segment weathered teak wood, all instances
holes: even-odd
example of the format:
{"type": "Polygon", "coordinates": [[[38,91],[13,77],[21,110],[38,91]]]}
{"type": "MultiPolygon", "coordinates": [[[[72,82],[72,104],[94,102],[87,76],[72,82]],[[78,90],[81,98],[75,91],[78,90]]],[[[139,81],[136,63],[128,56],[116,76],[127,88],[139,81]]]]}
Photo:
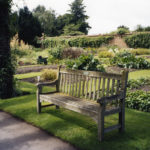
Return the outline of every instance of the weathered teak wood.
{"type": "Polygon", "coordinates": [[[101,142],[104,137],[104,133],[110,132],[115,129],[119,129],[120,132],[123,132],[125,128],[125,103],[126,91],[128,76],[128,71],[124,70],[122,74],[103,73],[99,72],[90,71],[74,70],[68,70],[58,67],[58,71],[57,78],[54,82],[48,83],[38,83],[37,86],[38,87],[37,94],[37,112],[40,113],[42,107],[52,106],[55,105],[57,109],[60,106],[65,108],[82,114],[87,115],[94,119],[98,124],[98,138],[101,142]],[[119,112],[119,117],[118,124],[104,129],[104,122],[105,116],[111,115],[119,112]],[[46,93],[42,93],[42,86],[56,86],[56,92],[46,93]],[[112,102],[117,104],[118,106],[108,110],[106,106],[109,102],[110,105],[112,102]],[[42,106],[40,102],[45,101],[52,103],[51,104],[42,106]]]}

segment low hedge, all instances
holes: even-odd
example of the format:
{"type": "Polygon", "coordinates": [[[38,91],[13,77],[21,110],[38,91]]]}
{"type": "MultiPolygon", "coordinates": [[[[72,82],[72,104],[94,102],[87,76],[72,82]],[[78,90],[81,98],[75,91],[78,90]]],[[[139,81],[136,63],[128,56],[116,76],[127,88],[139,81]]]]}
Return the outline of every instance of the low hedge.
{"type": "Polygon", "coordinates": [[[150,33],[139,33],[141,34],[137,34],[125,37],[125,41],[128,46],[132,48],[150,48],[150,33]]]}
{"type": "Polygon", "coordinates": [[[127,94],[126,101],[126,105],[127,107],[143,111],[148,112],[150,112],[150,92],[146,92],[139,90],[132,92],[128,92],[127,94]]]}
{"type": "Polygon", "coordinates": [[[114,36],[99,36],[97,37],[72,37],[68,38],[62,37],[54,37],[48,38],[43,41],[43,46],[46,48],[52,48],[60,46],[78,47],[89,47],[94,48],[92,47],[96,48],[102,46],[104,44],[108,44],[111,39],[112,41],[113,37],[114,36]]]}

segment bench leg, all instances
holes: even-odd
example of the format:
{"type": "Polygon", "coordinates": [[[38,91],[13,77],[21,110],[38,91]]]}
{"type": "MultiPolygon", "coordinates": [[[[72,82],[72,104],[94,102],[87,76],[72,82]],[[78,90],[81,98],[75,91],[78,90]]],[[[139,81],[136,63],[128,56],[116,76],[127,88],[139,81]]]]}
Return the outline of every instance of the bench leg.
{"type": "Polygon", "coordinates": [[[37,113],[41,113],[41,102],[38,102],[37,100],[37,113]]]}
{"type": "Polygon", "coordinates": [[[120,127],[119,132],[124,132],[125,128],[125,99],[122,99],[121,102],[121,107],[120,105],[121,109],[121,112],[119,114],[119,124],[121,125],[121,129],[120,127]]]}
{"type": "Polygon", "coordinates": [[[41,107],[40,96],[41,88],[38,88],[37,93],[37,113],[41,113],[41,107]]]}
{"type": "Polygon", "coordinates": [[[99,107],[98,118],[98,140],[101,141],[104,139],[104,111],[105,107],[106,106],[102,105],[99,107]]]}

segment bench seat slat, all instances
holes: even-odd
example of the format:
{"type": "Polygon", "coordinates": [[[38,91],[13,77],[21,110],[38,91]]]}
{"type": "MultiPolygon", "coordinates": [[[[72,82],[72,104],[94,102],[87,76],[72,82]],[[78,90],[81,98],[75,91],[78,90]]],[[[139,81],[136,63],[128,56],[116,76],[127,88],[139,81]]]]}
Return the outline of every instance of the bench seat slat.
{"type": "Polygon", "coordinates": [[[77,98],[70,96],[59,93],[54,93],[56,94],[49,94],[45,95],[47,94],[40,95],[40,99],[48,102],[53,103],[56,105],[58,105],[68,109],[71,110],[81,113],[85,115],[87,115],[91,117],[95,118],[95,115],[96,117],[98,113],[98,109],[100,106],[99,104],[93,101],[86,100],[78,98],[77,98]]]}

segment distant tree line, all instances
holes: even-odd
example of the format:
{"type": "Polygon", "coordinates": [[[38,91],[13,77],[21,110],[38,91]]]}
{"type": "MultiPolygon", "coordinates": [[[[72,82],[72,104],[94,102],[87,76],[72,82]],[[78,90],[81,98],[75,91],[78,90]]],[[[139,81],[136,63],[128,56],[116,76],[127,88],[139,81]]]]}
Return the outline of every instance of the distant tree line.
{"type": "Polygon", "coordinates": [[[87,7],[83,5],[83,0],[75,0],[69,5],[71,9],[67,11],[69,12],[62,15],[57,16],[54,10],[50,9],[48,10],[47,11],[45,7],[40,5],[35,8],[32,12],[30,11],[29,10],[27,6],[21,9],[17,12],[12,12],[10,16],[10,27],[11,37],[13,37],[17,32],[18,34],[19,40],[23,40],[26,43],[37,46],[36,37],[40,37],[43,33],[47,36],[51,36],[51,37],[55,36],[66,35],[70,35],[74,36],[75,35],[79,35],[88,34],[88,29],[89,31],[90,27],[87,21],[88,17],[89,18],[86,14],[85,7],[87,7]]]}

